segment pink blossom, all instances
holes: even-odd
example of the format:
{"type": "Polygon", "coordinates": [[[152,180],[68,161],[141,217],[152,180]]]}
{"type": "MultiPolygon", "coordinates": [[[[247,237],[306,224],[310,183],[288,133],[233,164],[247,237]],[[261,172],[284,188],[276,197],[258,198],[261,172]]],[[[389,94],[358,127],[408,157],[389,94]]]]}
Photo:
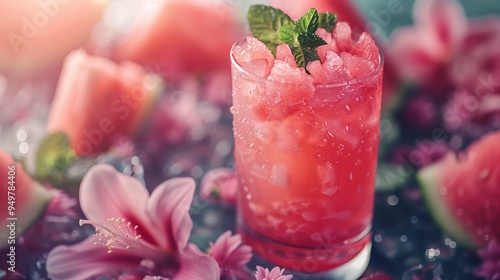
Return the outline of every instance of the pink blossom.
{"type": "Polygon", "coordinates": [[[53,198],[48,205],[44,215],[68,216],[75,219],[78,215],[75,210],[75,208],[78,204],[77,200],[61,190],[53,188],[49,190],[52,194],[53,198]]]}
{"type": "Polygon", "coordinates": [[[476,273],[477,276],[495,280],[496,279],[500,279],[500,246],[497,241],[492,241],[488,243],[487,247],[478,251],[478,255],[483,261],[476,273]]]}
{"type": "Polygon", "coordinates": [[[467,27],[467,20],[461,7],[453,0],[421,0],[415,2],[413,13],[415,25],[398,29],[393,34],[390,41],[391,51],[388,55],[393,58],[393,62],[397,63],[397,67],[404,78],[408,78],[421,84],[426,85],[433,84],[434,88],[437,81],[440,84],[447,82],[446,68],[450,61],[456,53],[465,34],[467,27]]]}
{"type": "Polygon", "coordinates": [[[90,169],[80,185],[80,202],[83,212],[88,220],[81,220],[80,224],[92,224],[95,228],[95,234],[80,243],[70,246],[60,245],[49,253],[47,261],[47,271],[52,279],[84,279],[96,277],[108,277],[131,274],[168,277],[174,280],[191,279],[202,280],[219,280],[219,269],[214,259],[201,251],[193,244],[188,244],[188,239],[193,225],[188,212],[192,201],[195,187],[194,180],[189,178],[177,178],[168,180],[161,184],[149,195],[147,190],[137,179],[124,175],[107,165],[98,165],[90,169]]]}
{"type": "Polygon", "coordinates": [[[293,278],[293,276],[291,275],[283,275],[284,271],[284,269],[280,269],[279,267],[274,267],[270,272],[268,268],[264,268],[260,266],[257,266],[256,273],[255,271],[255,276],[256,280],[289,280],[293,278]]]}
{"type": "Polygon", "coordinates": [[[226,204],[233,205],[236,203],[236,197],[238,185],[237,178],[235,171],[231,169],[227,168],[218,168],[210,171],[206,173],[201,182],[201,196],[206,199],[214,203],[221,202],[226,204]]]}
{"type": "Polygon", "coordinates": [[[245,270],[245,265],[249,262],[252,257],[252,250],[250,246],[246,245],[242,245],[242,240],[240,234],[232,235],[230,231],[226,231],[217,239],[215,243],[210,242],[209,255],[213,257],[217,262],[221,271],[221,279],[248,279],[248,274],[245,270]]]}

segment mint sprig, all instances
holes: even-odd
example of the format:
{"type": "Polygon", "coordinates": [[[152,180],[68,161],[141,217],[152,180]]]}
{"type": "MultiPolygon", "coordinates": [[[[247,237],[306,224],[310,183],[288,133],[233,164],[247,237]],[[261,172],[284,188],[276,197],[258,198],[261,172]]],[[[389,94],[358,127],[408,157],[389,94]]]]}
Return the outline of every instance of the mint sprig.
{"type": "Polygon", "coordinates": [[[266,45],[275,56],[276,52],[276,47],[281,44],[286,43],[290,48],[299,67],[305,68],[309,62],[320,59],[316,49],[319,46],[327,44],[323,39],[316,34],[317,28],[323,28],[332,33],[337,19],[336,15],[331,13],[318,13],[316,9],[312,8],[304,15],[295,22],[287,15],[282,11],[269,6],[261,5],[252,5],[248,12],[247,17],[252,35],[266,45]]]}
{"type": "Polygon", "coordinates": [[[247,19],[253,36],[265,44],[271,51],[275,55],[277,46],[283,43],[279,38],[276,32],[280,27],[289,23],[293,23],[293,20],[286,14],[282,11],[268,6],[262,5],[252,5],[249,9],[247,15],[247,19]]]}

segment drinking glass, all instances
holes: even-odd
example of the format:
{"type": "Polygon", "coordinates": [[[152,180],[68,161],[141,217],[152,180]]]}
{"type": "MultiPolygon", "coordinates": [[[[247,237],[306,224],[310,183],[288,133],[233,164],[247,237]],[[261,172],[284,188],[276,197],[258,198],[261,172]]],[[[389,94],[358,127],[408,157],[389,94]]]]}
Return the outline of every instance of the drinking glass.
{"type": "MultiPolygon", "coordinates": [[[[286,91],[286,96],[296,96],[297,84],[280,81],[273,81],[253,74],[237,62],[233,55],[234,46],[231,53],[232,69],[232,107],[235,148],[234,153],[239,182],[237,227],[245,243],[252,247],[256,255],[268,262],[291,270],[310,274],[329,275],[334,279],[355,279],[362,274],[368,264],[371,247],[371,228],[379,136],[383,65],[383,56],[373,71],[362,77],[345,83],[327,84],[314,84],[313,94],[296,104],[283,106],[280,101],[286,91]]],[[[244,46],[245,41],[241,40],[234,44],[244,46]]]]}

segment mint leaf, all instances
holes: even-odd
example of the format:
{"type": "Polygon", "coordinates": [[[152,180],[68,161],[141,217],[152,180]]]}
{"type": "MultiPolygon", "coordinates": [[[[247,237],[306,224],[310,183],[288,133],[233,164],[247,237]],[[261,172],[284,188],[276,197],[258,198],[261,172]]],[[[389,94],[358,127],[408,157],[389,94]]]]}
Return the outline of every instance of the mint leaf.
{"type": "Polygon", "coordinates": [[[36,164],[35,171],[35,177],[39,180],[44,181],[48,181],[56,185],[62,182],[68,169],[76,157],[70,145],[70,141],[67,135],[61,132],[56,132],[45,137],[42,141],[36,153],[35,164],[36,164]]]}
{"type": "Polygon", "coordinates": [[[305,69],[308,63],[315,60],[319,60],[320,58],[317,52],[317,50],[308,48],[298,47],[292,47],[291,49],[296,61],[298,66],[303,68],[305,69]]]}
{"type": "Polygon", "coordinates": [[[308,33],[310,34],[315,33],[318,27],[319,17],[317,10],[313,8],[312,8],[296,22],[296,29],[298,33],[308,33]]]}
{"type": "Polygon", "coordinates": [[[309,62],[320,59],[316,48],[327,43],[315,33],[319,27],[332,31],[335,25],[337,18],[335,14],[327,13],[323,13],[319,14],[316,9],[312,8],[304,15],[295,22],[287,15],[278,9],[263,5],[252,5],[248,12],[247,17],[253,36],[265,44],[275,56],[277,46],[285,42],[292,51],[298,66],[305,68],[309,62]]]}
{"type": "Polygon", "coordinates": [[[296,38],[295,23],[291,22],[287,24],[282,26],[277,30],[277,34],[280,40],[290,46],[294,45],[297,39],[296,38]]]}
{"type": "Polygon", "coordinates": [[[253,36],[265,44],[275,56],[277,46],[284,42],[280,39],[277,32],[279,28],[287,24],[292,23],[293,25],[293,21],[290,17],[280,10],[264,5],[254,5],[249,8],[247,15],[247,19],[253,36]]]}
{"type": "Polygon", "coordinates": [[[315,34],[314,33],[312,34],[306,33],[304,34],[300,33],[297,39],[301,46],[306,46],[310,48],[316,48],[319,46],[327,44],[322,38],[315,34]]]}
{"type": "Polygon", "coordinates": [[[337,21],[337,15],[329,12],[325,12],[327,13],[320,13],[319,16],[319,28],[323,28],[327,31],[331,33],[333,30],[337,21]]]}

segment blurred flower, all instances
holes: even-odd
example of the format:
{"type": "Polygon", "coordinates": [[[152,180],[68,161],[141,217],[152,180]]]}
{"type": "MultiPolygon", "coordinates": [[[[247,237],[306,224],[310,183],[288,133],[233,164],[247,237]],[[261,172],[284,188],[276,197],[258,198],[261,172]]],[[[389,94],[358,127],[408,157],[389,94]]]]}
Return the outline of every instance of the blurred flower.
{"type": "Polygon", "coordinates": [[[395,31],[390,40],[391,50],[389,54],[397,64],[402,76],[416,83],[413,97],[406,102],[401,113],[403,127],[423,132],[439,126],[449,133],[458,136],[467,142],[478,138],[483,134],[500,129],[500,47],[500,17],[493,16],[467,20],[462,8],[456,0],[420,0],[415,2],[413,13],[415,25],[401,28],[395,31]]]}
{"type": "Polygon", "coordinates": [[[79,155],[89,155],[107,151],[115,141],[134,136],[140,126],[146,118],[157,95],[163,86],[160,77],[147,74],[141,66],[131,62],[124,62],[117,64],[104,58],[88,55],[82,50],[73,51],[66,59],[63,70],[61,74],[55,98],[52,104],[46,129],[50,132],[62,131],[70,137],[72,149],[79,155]]]}
{"type": "Polygon", "coordinates": [[[446,142],[442,141],[434,141],[427,139],[419,141],[415,141],[415,146],[405,145],[401,145],[394,149],[390,160],[393,164],[400,165],[407,165],[408,163],[412,166],[419,168],[426,166],[438,160],[444,156],[450,149],[446,142]]]}
{"type": "Polygon", "coordinates": [[[219,203],[221,202],[230,205],[234,205],[236,202],[237,189],[238,185],[236,173],[234,170],[227,168],[217,168],[210,171],[206,173],[202,179],[200,189],[202,197],[214,203],[219,203]]]}
{"type": "Polygon", "coordinates": [[[401,121],[413,129],[420,131],[426,131],[435,127],[438,122],[438,109],[434,103],[428,98],[424,96],[417,96],[417,97],[410,99],[406,105],[401,111],[401,121]]]}
{"type": "Polygon", "coordinates": [[[380,272],[376,272],[360,279],[361,280],[391,280],[393,279],[385,274],[386,273],[380,272]]]}
{"type": "Polygon", "coordinates": [[[389,54],[395,63],[403,78],[408,78],[422,85],[434,88],[441,88],[446,87],[449,82],[446,71],[447,67],[459,48],[467,29],[467,20],[460,5],[453,0],[420,0],[415,2],[413,10],[414,26],[404,27],[399,29],[394,32],[390,40],[391,51],[389,54]]]}
{"type": "Polygon", "coordinates": [[[245,270],[245,265],[249,262],[252,257],[252,250],[250,246],[242,244],[242,240],[240,234],[232,235],[230,231],[226,231],[217,239],[215,243],[210,242],[210,247],[207,253],[216,260],[220,268],[221,274],[221,279],[231,280],[236,279],[248,279],[248,274],[245,270]]]}
{"type": "Polygon", "coordinates": [[[476,276],[483,277],[488,280],[496,280],[500,279],[500,246],[496,241],[492,241],[488,243],[487,247],[478,251],[478,255],[483,261],[481,265],[476,272],[476,276]]]}
{"type": "Polygon", "coordinates": [[[293,278],[293,276],[291,275],[283,275],[284,271],[284,269],[280,269],[279,267],[274,267],[270,272],[268,268],[264,268],[260,266],[257,266],[256,270],[255,275],[256,280],[289,280],[293,278]]]}
{"type": "Polygon", "coordinates": [[[0,33],[4,39],[0,40],[0,73],[6,73],[12,76],[23,76],[42,69],[50,65],[61,61],[71,50],[85,45],[94,26],[98,21],[107,4],[108,0],[96,1],[66,1],[48,0],[44,1],[30,0],[19,1],[13,0],[0,1],[0,33]]]}
{"type": "Polygon", "coordinates": [[[52,279],[85,279],[97,276],[105,277],[112,275],[160,275],[175,279],[219,279],[219,269],[214,259],[203,253],[194,244],[187,244],[193,224],[188,213],[194,192],[195,184],[193,180],[188,178],[177,178],[166,181],[160,185],[149,195],[146,188],[136,179],[119,173],[110,166],[98,165],[90,170],[82,182],[80,189],[80,203],[83,211],[88,220],[81,220],[81,224],[92,224],[95,228],[95,234],[82,242],[71,246],[58,246],[50,252],[47,261],[47,270],[52,279]]]}
{"type": "Polygon", "coordinates": [[[44,215],[67,216],[75,219],[78,215],[76,211],[76,207],[78,204],[77,200],[63,191],[59,189],[54,188],[49,190],[52,194],[53,198],[48,205],[44,215]]]}
{"type": "MultiPolygon", "coordinates": [[[[171,81],[190,73],[196,73],[224,69],[229,76],[230,63],[228,54],[232,45],[242,32],[242,27],[238,24],[235,13],[229,12],[221,13],[218,7],[220,4],[219,0],[208,0],[204,1],[190,0],[166,0],[160,2],[156,1],[154,9],[145,9],[136,23],[135,28],[116,45],[114,56],[118,61],[125,60],[131,60],[147,67],[155,67],[161,69],[161,76],[171,81]]],[[[147,4],[142,6],[148,8],[147,4]]]]}

